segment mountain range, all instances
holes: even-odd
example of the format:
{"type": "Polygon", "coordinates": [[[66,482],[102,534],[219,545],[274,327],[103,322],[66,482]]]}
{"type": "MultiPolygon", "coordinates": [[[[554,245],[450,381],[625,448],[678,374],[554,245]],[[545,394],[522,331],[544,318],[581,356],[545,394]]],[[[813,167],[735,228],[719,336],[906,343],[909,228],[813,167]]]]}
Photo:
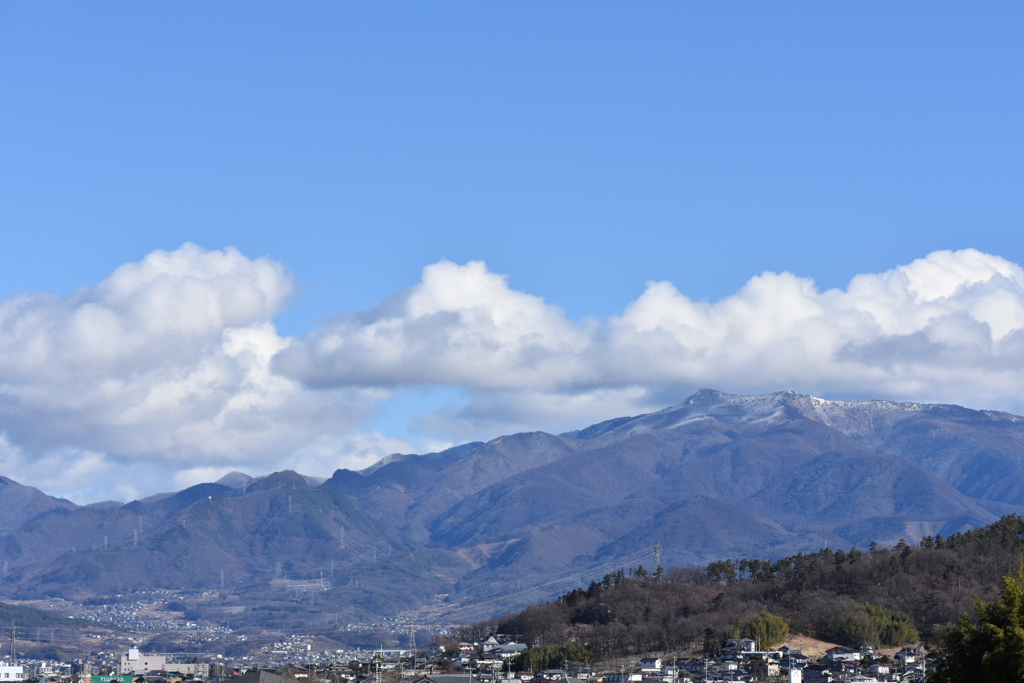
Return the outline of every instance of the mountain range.
{"type": "Polygon", "coordinates": [[[886,544],[975,528],[1024,509],[1024,418],[1001,412],[971,410],[957,406],[869,401],[830,401],[789,392],[740,397],[704,389],[679,404],[651,414],[618,418],[565,434],[520,433],[424,455],[391,455],[364,471],[337,470],[327,481],[285,471],[254,479],[236,472],[218,481],[133,502],[79,506],[0,476],[0,594],[15,598],[58,596],[79,599],[155,588],[220,589],[248,597],[250,613],[260,600],[315,597],[319,603],[352,615],[380,615],[478,604],[485,613],[545,598],[617,566],[654,565],[656,548],[662,564],[698,565],[738,556],[771,558],[819,549],[886,544]]]}

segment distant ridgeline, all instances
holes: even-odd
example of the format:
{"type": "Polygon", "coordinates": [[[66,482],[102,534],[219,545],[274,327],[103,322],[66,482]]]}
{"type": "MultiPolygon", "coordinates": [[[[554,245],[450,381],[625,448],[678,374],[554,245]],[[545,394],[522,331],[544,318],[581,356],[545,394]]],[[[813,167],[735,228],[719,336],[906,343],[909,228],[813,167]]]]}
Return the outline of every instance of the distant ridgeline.
{"type": "MultiPolygon", "coordinates": [[[[429,454],[393,454],[361,472],[339,469],[326,481],[287,470],[256,478],[240,474],[131,502],[78,505],[0,476],[0,596],[24,601],[58,597],[80,602],[157,590],[220,591],[242,601],[247,610],[214,601],[188,600],[188,612],[206,623],[284,629],[341,618],[358,621],[414,612],[418,623],[449,624],[500,615],[556,596],[622,567],[670,565],[711,568],[733,602],[768,585],[779,584],[777,601],[823,589],[858,602],[857,620],[869,619],[862,603],[911,614],[926,634],[949,619],[991,575],[949,547],[934,549],[935,567],[910,569],[930,577],[914,591],[935,590],[927,609],[858,588],[859,572],[883,560],[849,557],[848,548],[927,538],[981,528],[1008,514],[1024,514],[1024,417],[952,406],[866,401],[829,401],[789,391],[745,397],[703,389],[681,403],[654,413],[614,419],[561,435],[534,432],[506,435],[429,454]],[[715,563],[723,558],[788,558],[790,563],[752,561],[715,563]],[[837,570],[793,568],[814,559],[837,570]],[[820,558],[819,547],[845,548],[820,558]]],[[[826,628],[800,621],[801,605],[772,602],[806,630],[826,628]]],[[[884,590],[900,590],[899,571],[878,566],[884,590]]],[[[708,611],[696,597],[682,599],[704,622],[725,608],[708,611]]],[[[730,606],[729,619],[742,621],[749,616],[730,606]]],[[[719,631],[736,626],[723,619],[719,631]]]]}
{"type": "Polygon", "coordinates": [[[751,559],[715,561],[703,569],[678,567],[650,572],[642,567],[606,575],[601,581],[495,621],[478,623],[461,629],[462,638],[478,637],[487,630],[513,634],[521,641],[545,643],[553,661],[586,659],[577,644],[582,643],[591,657],[689,649],[717,650],[725,638],[743,634],[763,610],[786,619],[790,631],[849,646],[896,646],[921,639],[937,641],[944,629],[972,607],[975,594],[992,601],[1001,593],[1001,578],[1015,567],[1024,553],[1024,517],[1009,515],[988,526],[948,537],[924,537],[916,547],[902,541],[893,548],[856,549],[802,553],[774,561],[751,559]]]}

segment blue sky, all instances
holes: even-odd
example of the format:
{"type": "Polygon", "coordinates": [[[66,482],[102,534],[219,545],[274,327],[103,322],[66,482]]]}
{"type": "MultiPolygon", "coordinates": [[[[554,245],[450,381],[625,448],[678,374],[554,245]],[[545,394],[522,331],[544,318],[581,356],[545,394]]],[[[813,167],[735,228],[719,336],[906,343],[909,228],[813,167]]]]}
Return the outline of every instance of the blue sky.
{"type": "MultiPolygon", "coordinates": [[[[942,272],[966,285],[1011,276],[1001,263],[1024,264],[1024,140],[1019,113],[1024,110],[1024,8],[1018,3],[372,3],[9,3],[0,4],[0,299],[10,302],[50,292],[69,310],[125,264],[139,264],[158,249],[196,260],[234,246],[248,262],[230,261],[244,272],[263,256],[284,274],[269,303],[237,325],[267,324],[309,353],[289,351],[266,367],[316,394],[310,401],[343,400],[344,433],[315,425],[279,443],[292,462],[325,472],[396,447],[425,448],[532,426],[553,429],[660,405],[706,382],[735,392],[795,388],[847,399],[874,395],[1015,409],[1020,402],[1006,377],[976,386],[943,375],[859,383],[822,366],[808,377],[781,370],[746,381],[740,364],[706,376],[696,371],[656,383],[657,369],[625,372],[597,359],[557,385],[509,380],[495,383],[460,374],[467,363],[483,374],[503,377],[508,368],[460,358],[446,371],[400,373],[375,356],[358,372],[316,345],[325,340],[363,359],[375,305],[426,287],[424,267],[486,261],[486,271],[437,269],[437,280],[456,290],[471,279],[527,317],[527,294],[565,311],[562,322],[544,317],[544,354],[571,347],[568,337],[588,334],[587,349],[656,282],[669,282],[688,301],[711,304],[739,296],[755,275],[787,272],[814,282],[818,291],[846,287],[857,274],[882,274],[942,250],[975,249],[990,260],[964,256],[942,272]],[[521,406],[523,392],[590,404],[570,410],[521,406]],[[373,448],[334,443],[372,433],[380,438],[373,448]],[[507,293],[489,276],[506,275],[507,293]]],[[[195,461],[257,472],[285,461],[238,451],[220,460],[193,443],[177,462],[114,434],[117,418],[85,418],[60,441],[34,437],[9,414],[2,421],[13,474],[57,489],[31,465],[49,458],[80,464],[116,462],[205,476],[195,461]]],[[[0,384],[25,407],[16,419],[48,425],[39,380],[0,373],[0,384]]],[[[922,327],[834,341],[829,357],[863,359],[894,335],[939,335],[922,327]]],[[[994,294],[990,304],[963,303],[959,314],[985,321],[1015,307],[994,294]]],[[[67,377],[119,378],[115,371],[72,366],[67,377]]],[[[36,343],[17,336],[9,315],[0,326],[20,350],[36,343]]],[[[1005,349],[992,351],[1004,371],[1012,365],[1005,349]]],[[[406,348],[403,362],[432,364],[406,348]]],[[[122,357],[117,367],[156,362],[122,357]]],[[[160,428],[182,434],[185,423],[160,428]]]]}

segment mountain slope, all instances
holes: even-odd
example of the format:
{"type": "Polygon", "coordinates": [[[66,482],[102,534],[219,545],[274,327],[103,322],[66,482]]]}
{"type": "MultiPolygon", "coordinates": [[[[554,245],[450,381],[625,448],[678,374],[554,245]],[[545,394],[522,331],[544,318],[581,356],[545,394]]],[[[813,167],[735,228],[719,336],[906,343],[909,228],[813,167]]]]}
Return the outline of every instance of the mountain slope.
{"type": "Polygon", "coordinates": [[[208,588],[222,585],[257,597],[272,589],[274,578],[296,581],[335,577],[326,598],[341,609],[349,603],[371,610],[415,609],[442,593],[457,601],[522,589],[523,585],[548,586],[648,554],[645,564],[653,564],[653,544],[660,543],[665,563],[704,564],[726,556],[757,555],[776,557],[829,546],[845,547],[952,533],[989,524],[1002,514],[1024,511],[1024,417],[952,406],[866,401],[829,401],[788,392],[743,397],[703,389],[680,404],[651,414],[612,419],[561,436],[537,432],[510,435],[423,455],[392,455],[361,472],[339,470],[326,482],[287,471],[256,478],[236,473],[221,480],[123,505],[79,507],[0,478],[23,507],[0,505],[0,558],[10,570],[0,581],[0,593],[24,595],[83,595],[155,586],[208,588]]]}
{"type": "Polygon", "coordinates": [[[35,488],[20,484],[6,477],[0,476],[0,533],[15,529],[34,518],[51,510],[70,510],[80,507],[69,501],[49,496],[35,488]]]}

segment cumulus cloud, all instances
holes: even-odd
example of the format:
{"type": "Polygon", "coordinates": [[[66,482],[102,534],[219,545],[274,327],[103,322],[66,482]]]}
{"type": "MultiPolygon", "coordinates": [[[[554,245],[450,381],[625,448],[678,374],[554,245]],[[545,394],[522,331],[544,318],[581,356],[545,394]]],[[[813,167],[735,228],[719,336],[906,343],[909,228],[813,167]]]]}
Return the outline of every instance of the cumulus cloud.
{"type": "Polygon", "coordinates": [[[166,488],[177,472],[200,466],[267,471],[311,444],[332,442],[342,449],[324,457],[320,470],[343,464],[349,434],[365,422],[383,393],[370,387],[311,392],[296,381],[270,371],[271,358],[288,344],[271,322],[293,293],[293,280],[281,264],[268,259],[250,259],[234,249],[210,252],[188,243],[176,251],[155,251],[139,262],[123,265],[101,283],[65,297],[43,294],[26,295],[0,302],[0,417],[5,473],[44,485],[46,489],[89,498],[125,496],[166,488]]]}
{"type": "Polygon", "coordinates": [[[341,314],[299,339],[280,336],[272,321],[293,294],[293,279],[279,261],[249,258],[234,249],[210,251],[188,244],[173,252],[155,251],[139,262],[122,266],[102,282],[66,297],[35,293],[0,301],[0,473],[76,500],[125,499],[214,479],[233,469],[259,474],[286,467],[322,477],[337,467],[361,468],[392,451],[408,452],[520,430],[578,428],[599,420],[666,407],[702,385],[740,393],[793,389],[832,398],[870,397],[946,402],[1023,412],[1024,357],[1024,270],[1007,260],[973,250],[939,252],[883,273],[857,275],[845,289],[819,291],[812,280],[788,273],[765,273],[751,278],[737,293],[714,302],[692,300],[668,282],[653,282],[619,314],[604,319],[576,321],[542,298],[513,289],[480,261],[459,265],[445,261],[425,267],[420,283],[366,310],[341,314]],[[458,398],[423,405],[406,426],[410,437],[371,430],[379,411],[402,388],[451,387],[458,398]]]}
{"type": "Polygon", "coordinates": [[[464,387],[469,404],[423,417],[434,430],[464,422],[480,426],[550,424],[653,408],[676,388],[707,386],[743,392],[789,388],[835,396],[863,395],[915,400],[942,400],[1019,409],[1024,347],[1024,270],[1006,259],[971,250],[937,252],[884,273],[857,275],[846,289],[819,291],[812,280],[787,273],[765,273],[752,278],[736,293],[717,302],[693,301],[668,282],[654,282],[620,314],[601,321],[572,321],[557,306],[510,288],[505,278],[489,272],[483,263],[440,263],[425,267],[422,282],[375,308],[338,319],[282,350],[274,360],[277,371],[313,387],[384,386],[425,383],[464,387]]]}
{"type": "Polygon", "coordinates": [[[501,388],[554,387],[572,377],[573,369],[565,367],[589,341],[591,331],[566,318],[562,310],[544,302],[541,298],[510,289],[505,277],[490,273],[483,262],[471,262],[462,267],[445,260],[424,269],[421,283],[374,308],[337,319],[279,355],[275,368],[312,386],[435,384],[454,386],[501,388]]]}

